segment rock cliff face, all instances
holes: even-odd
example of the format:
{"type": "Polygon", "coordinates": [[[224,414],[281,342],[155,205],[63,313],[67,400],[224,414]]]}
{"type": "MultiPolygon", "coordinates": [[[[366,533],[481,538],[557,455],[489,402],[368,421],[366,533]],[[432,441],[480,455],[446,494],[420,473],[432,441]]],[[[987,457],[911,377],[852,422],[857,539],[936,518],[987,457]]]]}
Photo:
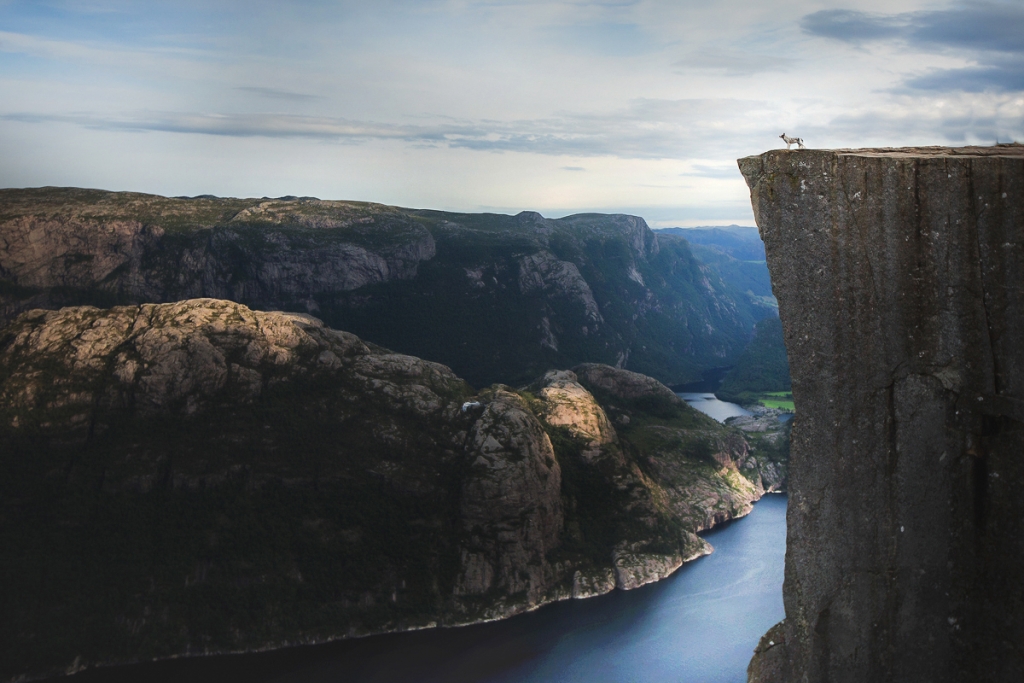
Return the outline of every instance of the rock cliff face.
{"type": "Polygon", "coordinates": [[[739,160],[765,244],[789,354],[797,413],[792,445],[783,645],[762,650],[750,667],[752,680],[813,681],[1024,681],[1024,513],[1024,313],[1024,146],[1001,145],[994,147],[779,151],[739,160]]]}
{"type": "Polygon", "coordinates": [[[383,349],[304,314],[254,311],[231,301],[200,299],[166,304],[28,311],[0,332],[0,543],[5,561],[0,564],[0,679],[58,671],[70,666],[273,647],[386,631],[500,618],[556,600],[636,587],[666,576],[687,560],[711,551],[695,532],[747,512],[762,492],[779,488],[780,455],[765,439],[714,423],[650,377],[598,364],[550,372],[522,391],[497,384],[477,394],[447,367],[383,349]]]}
{"type": "Polygon", "coordinates": [[[427,211],[363,203],[288,197],[276,199],[180,198],[68,188],[0,190],[0,327],[26,309],[88,304],[98,306],[169,302],[198,297],[228,298],[256,309],[313,313],[330,325],[392,349],[445,363],[477,387],[495,382],[526,383],[551,367],[570,367],[583,361],[597,361],[644,372],[672,384],[697,379],[703,369],[728,364],[744,347],[757,320],[772,312],[769,304],[735,290],[693,258],[684,239],[655,235],[640,217],[589,214],[549,220],[529,211],[515,216],[427,211]]]}
{"type": "Polygon", "coordinates": [[[0,222],[0,275],[23,294],[36,294],[21,302],[8,295],[7,307],[12,311],[33,303],[61,302],[57,291],[101,292],[111,299],[155,302],[201,296],[277,304],[311,301],[327,292],[341,292],[398,279],[415,278],[419,263],[435,256],[435,242],[427,229],[399,211],[368,210],[366,205],[310,199],[274,201],[203,199],[190,200],[82,190],[7,191],[2,192],[0,222]]]}

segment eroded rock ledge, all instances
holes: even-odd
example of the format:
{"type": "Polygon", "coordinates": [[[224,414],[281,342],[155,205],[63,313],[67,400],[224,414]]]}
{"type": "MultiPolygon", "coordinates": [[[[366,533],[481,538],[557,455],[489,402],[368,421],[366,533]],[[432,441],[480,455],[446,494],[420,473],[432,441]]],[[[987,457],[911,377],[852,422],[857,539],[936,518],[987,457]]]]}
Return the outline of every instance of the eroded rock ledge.
{"type": "Polygon", "coordinates": [[[1024,341],[1024,145],[990,147],[775,151],[739,160],[763,239],[786,337],[798,415],[792,443],[784,622],[778,644],[758,654],[751,666],[751,681],[1024,681],[1024,527],[1024,341]]]}
{"type": "Polygon", "coordinates": [[[693,410],[659,382],[642,375],[594,363],[548,373],[524,390],[496,384],[477,394],[447,367],[378,347],[303,314],[255,311],[232,301],[197,299],[168,304],[28,311],[0,333],[0,586],[0,681],[90,666],[174,656],[266,649],[343,637],[503,618],[555,600],[587,597],[656,581],[711,549],[695,532],[746,513],[760,496],[783,485],[785,461],[774,440],[722,426],[693,410]]]}

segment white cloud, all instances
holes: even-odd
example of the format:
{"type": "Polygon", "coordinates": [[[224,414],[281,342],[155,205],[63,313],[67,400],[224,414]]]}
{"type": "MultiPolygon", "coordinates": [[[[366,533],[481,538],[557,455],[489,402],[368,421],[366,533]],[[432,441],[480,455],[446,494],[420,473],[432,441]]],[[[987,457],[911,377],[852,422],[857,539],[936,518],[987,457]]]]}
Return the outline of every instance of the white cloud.
{"type": "Polygon", "coordinates": [[[801,135],[810,146],[933,144],[1024,139],[1020,96],[1007,74],[1019,73],[1012,30],[1002,37],[1002,57],[979,60],[974,32],[963,31],[936,48],[948,15],[928,0],[859,0],[855,11],[810,0],[696,2],[659,0],[584,2],[438,0],[324,3],[154,2],[99,0],[88,11],[75,4],[56,4],[42,20],[25,0],[0,5],[0,140],[6,153],[0,183],[99,185],[172,194],[309,194],[468,210],[485,206],[560,211],[632,208],[649,212],[665,225],[699,221],[750,222],[747,190],[735,169],[735,158],[779,146],[779,132],[801,135]],[[1003,88],[967,94],[962,84],[988,78],[1003,88]],[[843,31],[864,23],[859,40],[845,40],[843,31]]]}

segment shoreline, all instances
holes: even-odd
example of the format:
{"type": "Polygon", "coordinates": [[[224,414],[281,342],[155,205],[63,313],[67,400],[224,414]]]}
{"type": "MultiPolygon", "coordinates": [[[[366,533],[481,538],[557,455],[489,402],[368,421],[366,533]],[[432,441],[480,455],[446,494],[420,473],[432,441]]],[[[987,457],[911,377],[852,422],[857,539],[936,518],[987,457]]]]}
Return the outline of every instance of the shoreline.
{"type": "MultiPolygon", "coordinates": [[[[634,586],[626,587],[613,586],[610,590],[574,596],[572,586],[532,605],[496,616],[451,623],[428,622],[427,624],[342,635],[320,639],[313,639],[293,642],[286,640],[274,645],[236,650],[222,650],[206,652],[190,652],[174,654],[157,658],[83,665],[77,659],[61,673],[52,672],[39,676],[20,674],[3,683],[28,683],[32,681],[55,683],[66,681],[73,683],[77,674],[101,670],[110,670],[185,660],[196,660],[205,658],[232,657],[319,646],[380,636],[430,630],[461,628],[506,620],[516,616],[533,612],[549,605],[570,600],[590,599],[607,595],[617,590],[627,591],[660,582],[672,576],[685,565],[715,552],[713,546],[704,540],[703,549],[688,556],[678,556],[682,561],[666,573],[656,578],[634,586]]],[[[754,505],[771,492],[785,495],[786,491],[769,490],[753,501],[748,509],[742,513],[694,533],[699,539],[703,533],[720,529],[735,521],[743,519],[753,511],[754,505]]],[[[613,565],[609,570],[614,571],[613,565]]]]}

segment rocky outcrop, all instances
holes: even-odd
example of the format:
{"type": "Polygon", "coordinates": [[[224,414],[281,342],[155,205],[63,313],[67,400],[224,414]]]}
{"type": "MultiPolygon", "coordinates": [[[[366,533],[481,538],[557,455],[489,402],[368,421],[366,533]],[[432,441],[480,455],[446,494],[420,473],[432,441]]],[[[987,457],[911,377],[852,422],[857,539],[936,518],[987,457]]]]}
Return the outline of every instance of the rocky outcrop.
{"type": "Polygon", "coordinates": [[[310,301],[327,292],[350,291],[368,285],[415,277],[419,263],[435,256],[435,243],[427,229],[398,214],[387,215],[384,221],[349,203],[312,200],[271,200],[239,211],[220,224],[190,200],[154,198],[150,207],[145,195],[126,195],[136,201],[125,206],[116,201],[122,196],[104,192],[99,201],[68,202],[49,208],[44,201],[19,212],[16,201],[6,206],[11,215],[0,223],[0,276],[19,288],[41,292],[26,303],[44,303],[46,289],[101,290],[111,297],[132,301],[161,301],[202,296],[263,303],[269,305],[310,301]],[[194,220],[203,231],[185,230],[175,222],[194,220]]]}
{"type": "Polygon", "coordinates": [[[1024,501],[1018,492],[1024,479],[1024,201],[1024,145],[990,147],[775,151],[740,160],[767,253],[788,349],[797,414],[791,453],[784,635],[780,681],[1003,681],[1024,679],[1024,588],[1019,575],[1024,563],[1024,501]]]}
{"type": "Polygon", "coordinates": [[[230,299],[259,310],[285,310],[314,314],[329,325],[393,349],[446,364],[477,387],[494,383],[525,384],[552,367],[570,367],[584,360],[618,364],[674,384],[694,379],[706,368],[725,364],[742,352],[755,322],[771,309],[736,292],[695,260],[682,238],[656,235],[640,217],[588,214],[550,220],[529,211],[516,216],[425,211],[366,203],[286,197],[276,199],[180,198],[68,188],[0,189],[0,328],[25,310],[87,304],[101,306],[168,302],[203,297],[230,299]]]}
{"type": "Polygon", "coordinates": [[[582,456],[591,460],[600,456],[604,447],[617,441],[617,435],[606,414],[591,394],[577,380],[577,376],[572,371],[549,371],[539,382],[538,396],[543,402],[543,417],[549,425],[566,428],[573,437],[587,444],[582,456]]]}
{"type": "Polygon", "coordinates": [[[474,424],[467,440],[467,454],[471,462],[462,486],[460,510],[465,536],[462,546],[462,570],[455,586],[456,595],[483,595],[492,590],[504,598],[515,595],[529,609],[544,602],[558,577],[547,561],[547,554],[559,546],[562,524],[561,473],[551,442],[540,423],[519,395],[504,389],[496,389],[474,424]]]}
{"type": "Polygon", "coordinates": [[[7,333],[1,399],[12,428],[36,428],[42,433],[72,434],[77,430],[106,430],[109,416],[143,418],[158,415],[192,415],[222,403],[236,407],[253,403],[276,384],[338,374],[344,368],[364,392],[377,394],[399,409],[424,417],[438,414],[469,388],[446,367],[407,356],[374,350],[350,333],[327,329],[320,320],[301,314],[253,311],[229,301],[203,299],[160,305],[150,304],[106,310],[84,307],[26,313],[7,333]]]}
{"type": "Polygon", "coordinates": [[[1,563],[0,677],[53,672],[67,667],[175,656],[251,650],[442,624],[453,625],[508,616],[556,600],[632,588],[666,577],[681,564],[712,550],[695,532],[744,513],[769,485],[762,473],[775,462],[756,443],[692,410],[660,383],[632,372],[596,365],[550,372],[523,391],[497,384],[477,394],[446,366],[386,350],[305,314],[257,311],[225,300],[201,299],[162,304],[28,311],[0,333],[0,495],[0,541],[12,562],[1,563]]]}
{"type": "Polygon", "coordinates": [[[604,321],[589,285],[580,273],[576,265],[567,261],[560,261],[547,250],[519,258],[519,289],[524,294],[546,291],[582,306],[587,318],[596,324],[604,321]]]}
{"type": "Polygon", "coordinates": [[[601,364],[587,363],[573,368],[581,381],[612,398],[622,401],[635,401],[639,399],[662,404],[666,406],[678,406],[681,401],[670,389],[651,377],[634,372],[601,364]]]}

